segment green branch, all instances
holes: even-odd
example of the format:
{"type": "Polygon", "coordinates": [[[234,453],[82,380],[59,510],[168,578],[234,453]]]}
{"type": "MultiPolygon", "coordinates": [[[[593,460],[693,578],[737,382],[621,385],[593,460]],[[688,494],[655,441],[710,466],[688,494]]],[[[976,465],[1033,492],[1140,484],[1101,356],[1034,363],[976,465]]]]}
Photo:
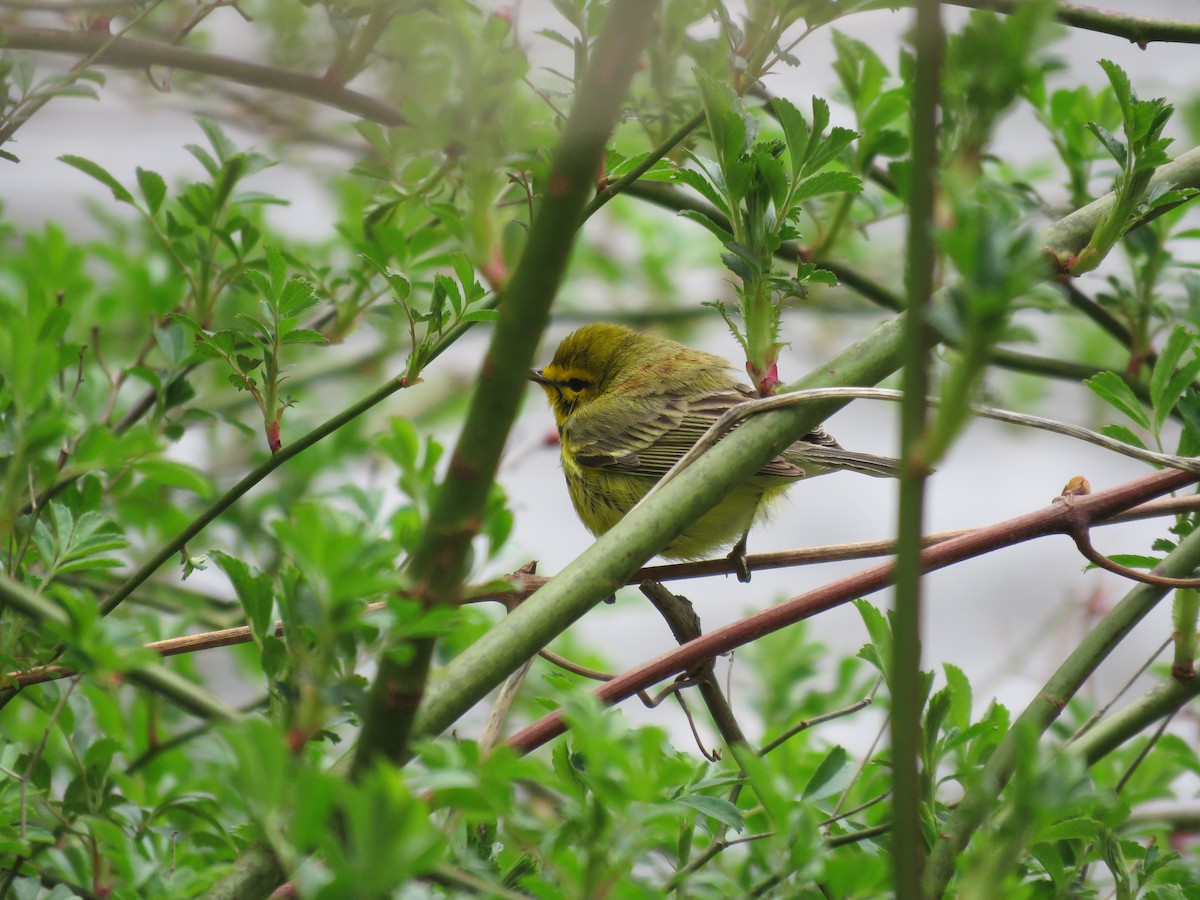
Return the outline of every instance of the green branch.
{"type": "MultiPolygon", "coordinates": [[[[567,262],[603,152],[618,115],[651,24],[654,5],[634,0],[613,3],[605,29],[593,52],[576,102],[556,151],[545,197],[532,225],[529,238],[506,295],[463,429],[442,487],[408,571],[408,592],[427,605],[450,602],[461,592],[471,540],[477,532],[484,507],[509,432],[527,384],[527,376],[567,262]]],[[[413,721],[424,692],[433,650],[433,638],[415,640],[402,662],[395,652],[385,652],[370,692],[352,770],[357,777],[380,757],[399,762],[407,752],[413,721]]]]}
{"type": "Polygon", "coordinates": [[[1116,713],[1101,720],[1068,746],[1083,757],[1089,766],[1094,764],[1148,727],[1172,715],[1200,694],[1200,678],[1193,677],[1184,681],[1173,678],[1166,678],[1144,695],[1116,713]]]}
{"type": "MultiPolygon", "coordinates": [[[[1041,238],[1044,245],[1060,257],[1081,252],[1087,245],[1098,224],[1109,214],[1117,199],[1114,191],[1057,221],[1042,232],[1041,238]]],[[[1200,148],[1193,148],[1170,162],[1158,168],[1150,180],[1146,192],[1152,192],[1165,184],[1177,188],[1200,188],[1200,148]]],[[[1130,230],[1145,224],[1144,220],[1132,226],[1130,230]]],[[[1167,210],[1155,210],[1155,214],[1161,214],[1167,210]]]]}
{"type": "MultiPolygon", "coordinates": [[[[1058,2],[1055,6],[1055,17],[1060,23],[1073,27],[1124,38],[1144,48],[1151,42],[1200,43],[1200,23],[1123,14],[1067,2],[1058,2]]],[[[950,4],[969,8],[989,10],[1005,14],[1012,14],[1024,0],[946,0],[950,4]]]]}
{"type": "Polygon", "coordinates": [[[897,525],[894,609],[894,650],[889,683],[892,694],[891,736],[893,779],[894,862],[893,881],[897,900],[920,900],[924,847],[920,810],[923,795],[920,770],[922,693],[920,628],[925,485],[933,461],[926,458],[929,445],[927,396],[930,382],[929,355],[938,338],[929,321],[937,253],[934,237],[934,199],[938,164],[937,151],[941,61],[944,41],[938,0],[919,0],[916,9],[916,51],[912,121],[913,143],[907,238],[906,282],[907,312],[903,342],[904,398],[901,405],[901,463],[897,525]]]}
{"type": "MultiPolygon", "coordinates": [[[[1073,651],[1016,720],[989,759],[978,782],[968,788],[961,802],[940,830],[925,873],[926,894],[933,899],[943,896],[954,873],[957,860],[972,836],[997,803],[1001,791],[1013,773],[1023,735],[1042,735],[1057,718],[1067,703],[1105,658],[1158,603],[1169,589],[1158,585],[1140,584],[1129,592],[1116,607],[1103,618],[1073,651]]],[[[1190,576],[1200,564],[1200,529],[1185,538],[1156,569],[1156,573],[1174,577],[1190,576]]],[[[1103,724],[1090,731],[1076,746],[1093,747],[1092,753],[1106,746],[1105,736],[1115,734],[1112,724],[1102,729],[1100,738],[1092,736],[1103,724]]]]}

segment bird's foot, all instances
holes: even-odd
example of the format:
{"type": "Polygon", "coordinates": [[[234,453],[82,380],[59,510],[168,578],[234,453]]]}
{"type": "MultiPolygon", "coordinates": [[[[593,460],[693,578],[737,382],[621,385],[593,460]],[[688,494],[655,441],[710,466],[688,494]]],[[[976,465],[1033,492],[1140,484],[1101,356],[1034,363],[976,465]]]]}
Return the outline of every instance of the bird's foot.
{"type": "Polygon", "coordinates": [[[734,567],[735,573],[739,581],[744,584],[751,581],[751,571],[748,565],[746,549],[748,533],[743,535],[730,551],[727,557],[734,567]]]}

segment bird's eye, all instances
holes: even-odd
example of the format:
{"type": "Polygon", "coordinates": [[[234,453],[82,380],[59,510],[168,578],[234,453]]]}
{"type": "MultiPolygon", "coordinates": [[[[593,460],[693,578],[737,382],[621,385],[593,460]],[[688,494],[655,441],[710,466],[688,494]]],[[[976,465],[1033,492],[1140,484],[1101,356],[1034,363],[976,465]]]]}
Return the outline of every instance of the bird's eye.
{"type": "Polygon", "coordinates": [[[577,392],[581,392],[589,386],[589,382],[580,378],[571,378],[566,383],[566,387],[572,391],[577,392]]]}

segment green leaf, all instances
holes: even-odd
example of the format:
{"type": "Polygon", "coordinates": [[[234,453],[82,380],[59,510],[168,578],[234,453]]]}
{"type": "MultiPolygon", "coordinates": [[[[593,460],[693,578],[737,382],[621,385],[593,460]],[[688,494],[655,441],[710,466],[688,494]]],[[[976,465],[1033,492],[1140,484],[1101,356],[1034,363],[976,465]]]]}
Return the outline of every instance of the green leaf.
{"type": "Polygon", "coordinates": [[[274,590],[269,576],[264,573],[254,573],[248,564],[237,558],[216,550],[212,555],[217,564],[230,580],[244,609],[253,637],[260,646],[266,637],[274,635],[272,613],[274,605],[274,590]]]}
{"type": "Polygon", "coordinates": [[[859,135],[852,130],[838,127],[833,129],[828,137],[823,139],[816,151],[810,151],[810,157],[803,168],[802,174],[807,176],[815,173],[831,162],[835,161],[841,154],[859,135]]]}
{"type": "Polygon", "coordinates": [[[493,309],[478,309],[469,311],[462,316],[459,321],[462,323],[475,322],[492,322],[496,321],[499,315],[499,310],[493,309]]]}
{"type": "Polygon", "coordinates": [[[791,171],[793,180],[797,179],[809,154],[809,129],[802,113],[789,101],[780,97],[772,99],[772,107],[783,131],[785,141],[788,147],[791,171]]]}
{"type": "MultiPolygon", "coordinates": [[[[892,656],[892,633],[888,622],[883,613],[867,601],[860,599],[853,602],[864,622],[870,638],[869,647],[874,650],[872,661],[880,670],[885,679],[890,679],[892,656]]],[[[864,656],[860,650],[859,656],[864,656]]]]}
{"type": "Polygon", "coordinates": [[[717,223],[712,220],[709,216],[694,210],[681,210],[679,216],[697,223],[714,235],[722,244],[727,244],[733,241],[733,235],[717,223]]]}
{"type": "Polygon", "coordinates": [[[309,329],[297,328],[286,332],[281,339],[283,344],[304,343],[312,343],[325,344],[329,343],[329,339],[325,335],[309,329]]]}
{"type": "Polygon", "coordinates": [[[1130,387],[1114,372],[1102,372],[1084,382],[1093,392],[1143,428],[1149,430],[1150,422],[1145,410],[1130,387]]]}
{"type": "Polygon", "coordinates": [[[949,712],[949,717],[952,724],[961,731],[965,731],[970,726],[972,710],[972,689],[970,683],[962,669],[949,663],[943,663],[943,669],[948,685],[951,690],[951,704],[949,712]]]}
{"type": "Polygon", "coordinates": [[[138,167],[136,173],[139,186],[146,201],[149,212],[153,215],[159,210],[166,193],[166,187],[164,179],[158,173],[138,167]]]}
{"type": "Polygon", "coordinates": [[[1148,449],[1143,441],[1133,432],[1128,428],[1124,426],[1115,424],[1109,424],[1099,429],[1100,433],[1111,438],[1141,449],[1148,449]]]}
{"type": "MultiPolygon", "coordinates": [[[[701,167],[700,171],[684,168],[678,169],[675,173],[674,180],[695,190],[708,200],[724,215],[728,218],[730,214],[728,201],[718,184],[713,178],[708,175],[707,169],[698,158],[694,158],[701,167]]],[[[683,211],[684,215],[692,211],[683,211]]]]}
{"type": "Polygon", "coordinates": [[[840,171],[820,172],[804,180],[796,187],[792,202],[799,203],[817,196],[832,193],[862,193],[862,182],[858,177],[848,172],[840,171]]]}
{"type": "Polygon", "coordinates": [[[186,464],[166,459],[145,459],[138,462],[135,467],[145,478],[163,485],[189,491],[204,499],[211,499],[217,494],[214,485],[203,473],[186,464]]]}
{"type": "Polygon", "coordinates": [[[723,798],[699,794],[687,794],[677,798],[677,802],[681,805],[697,811],[739,832],[744,831],[745,823],[744,817],[736,805],[723,798]]]}
{"type": "Polygon", "coordinates": [[[1173,329],[1163,347],[1159,353],[1152,372],[1150,382],[1150,392],[1154,407],[1157,411],[1162,405],[1162,400],[1166,386],[1187,349],[1194,341],[1186,325],[1180,324],[1173,329]]]}
{"type": "Polygon", "coordinates": [[[294,278],[287,281],[283,286],[279,294],[279,315],[283,318],[296,318],[319,304],[313,285],[303,278],[294,278]]]}
{"type": "Polygon", "coordinates": [[[1126,165],[1128,160],[1128,151],[1124,144],[1109,131],[1100,124],[1093,122],[1089,122],[1086,127],[1097,137],[1108,152],[1123,169],[1126,165]]]}
{"type": "Polygon", "coordinates": [[[1080,816],[1064,820],[1041,829],[1034,840],[1039,843],[1065,840],[1094,839],[1104,827],[1103,823],[1093,818],[1080,816]]]}
{"type": "Polygon", "coordinates": [[[835,777],[842,771],[850,760],[849,754],[841,745],[831,748],[811,776],[802,791],[800,799],[812,801],[828,796],[841,789],[841,785],[834,781],[835,777]]]}
{"type": "Polygon", "coordinates": [[[120,182],[105,169],[98,164],[81,156],[73,155],[64,155],[59,157],[59,160],[83,172],[108,187],[117,201],[135,205],[133,196],[120,182]]]}
{"type": "Polygon", "coordinates": [[[748,136],[745,121],[738,111],[736,98],[729,86],[723,82],[718,82],[706,73],[697,69],[696,73],[709,131],[716,154],[716,158],[722,170],[728,173],[734,166],[744,151],[748,136]]]}
{"type": "Polygon", "coordinates": [[[269,276],[269,289],[263,292],[266,297],[273,300],[277,300],[281,297],[287,274],[287,262],[283,255],[277,248],[268,246],[263,248],[267,264],[269,276]]]}

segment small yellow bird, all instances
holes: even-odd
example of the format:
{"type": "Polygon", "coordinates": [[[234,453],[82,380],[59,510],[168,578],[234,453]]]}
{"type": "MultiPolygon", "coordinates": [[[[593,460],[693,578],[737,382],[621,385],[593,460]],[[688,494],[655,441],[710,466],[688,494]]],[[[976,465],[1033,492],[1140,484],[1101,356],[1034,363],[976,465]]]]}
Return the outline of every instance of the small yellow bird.
{"type": "MultiPolygon", "coordinates": [[[[720,357],[618,325],[597,323],[577,329],[560,343],[550,364],[529,377],[543,388],[552,407],[559,434],[563,468],[573,505],[584,525],[597,537],[612,528],[729,408],[755,398],[754,390],[736,380],[732,366],[720,357]]],[[[796,480],[841,468],[883,477],[896,477],[897,460],[844,450],[820,427],[776,457],[670,543],[660,554],[668,559],[698,559],[736,543],[732,554],[742,581],[750,578],[744,562],[745,537],[753,521],[796,480]]]]}

